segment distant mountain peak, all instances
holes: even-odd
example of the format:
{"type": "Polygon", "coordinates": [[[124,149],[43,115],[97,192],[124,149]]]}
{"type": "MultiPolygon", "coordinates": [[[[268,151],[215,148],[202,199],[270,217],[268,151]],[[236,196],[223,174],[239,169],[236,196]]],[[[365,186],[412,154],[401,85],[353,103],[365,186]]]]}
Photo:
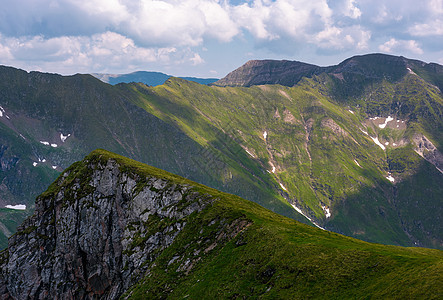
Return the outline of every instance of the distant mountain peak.
{"type": "MultiPolygon", "coordinates": [[[[354,56],[345,60],[339,64],[334,66],[322,67],[297,61],[279,60],[251,60],[218,81],[213,85],[224,86],[248,86],[266,84],[278,84],[286,86],[294,86],[304,77],[310,77],[324,73],[333,75],[343,80],[343,73],[357,75],[361,75],[365,78],[372,80],[384,79],[395,81],[401,78],[408,73],[408,69],[418,68],[423,70],[423,72],[432,73],[426,77],[433,77],[432,74],[439,74],[443,73],[443,66],[434,63],[428,64],[418,60],[409,59],[402,56],[396,56],[378,53],[354,56]]],[[[437,79],[432,83],[441,88],[443,84],[442,79],[437,79]]]]}
{"type": "MultiPolygon", "coordinates": [[[[97,78],[106,83],[114,85],[120,83],[140,82],[150,86],[155,86],[163,84],[164,82],[172,76],[164,73],[159,72],[145,71],[137,71],[132,73],[122,74],[93,73],[91,75],[97,78]]],[[[186,77],[179,77],[181,78],[190,81],[196,82],[202,84],[210,84],[218,80],[217,78],[208,78],[186,77]]]]}

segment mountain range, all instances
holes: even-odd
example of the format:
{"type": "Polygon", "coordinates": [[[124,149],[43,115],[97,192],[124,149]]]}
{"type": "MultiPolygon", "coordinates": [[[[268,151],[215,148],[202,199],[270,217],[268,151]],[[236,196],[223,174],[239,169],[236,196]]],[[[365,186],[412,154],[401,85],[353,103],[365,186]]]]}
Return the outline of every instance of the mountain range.
{"type": "MultiPolygon", "coordinates": [[[[107,83],[114,85],[119,83],[123,83],[140,82],[150,86],[155,86],[163,84],[164,82],[172,76],[159,72],[136,71],[138,72],[134,72],[126,74],[117,74],[95,73],[91,73],[91,75],[107,83]]],[[[213,78],[208,78],[186,77],[179,77],[181,78],[190,81],[196,82],[202,84],[211,84],[219,79],[213,78]]]]}
{"type": "Polygon", "coordinates": [[[440,150],[443,142],[443,66],[378,53],[349,58],[337,66],[323,67],[288,61],[251,61],[209,86],[174,77],[157,86],[135,83],[107,84],[89,75],[64,76],[34,72],[27,72],[9,67],[0,67],[0,180],[0,206],[26,204],[28,209],[24,212],[4,208],[0,211],[3,248],[20,220],[34,209],[34,200],[63,170],[95,149],[103,148],[255,202],[273,211],[296,220],[367,241],[395,245],[443,248],[442,221],[443,157],[440,150]]]}

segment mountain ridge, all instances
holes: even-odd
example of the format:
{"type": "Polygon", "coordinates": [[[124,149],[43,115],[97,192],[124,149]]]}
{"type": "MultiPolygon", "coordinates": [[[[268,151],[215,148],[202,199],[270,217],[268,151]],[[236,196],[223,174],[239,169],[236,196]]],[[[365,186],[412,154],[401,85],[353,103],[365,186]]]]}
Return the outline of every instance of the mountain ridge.
{"type": "MultiPolygon", "coordinates": [[[[406,74],[409,68],[420,67],[421,71],[427,70],[432,73],[440,74],[443,73],[443,66],[435,63],[427,63],[417,60],[409,59],[402,57],[377,53],[355,56],[347,59],[336,65],[323,67],[318,66],[297,61],[279,60],[253,60],[249,61],[242,66],[226,75],[225,77],[214,83],[214,85],[225,86],[248,86],[264,84],[281,84],[287,86],[293,86],[299,82],[302,77],[310,77],[324,73],[331,74],[340,80],[346,80],[341,73],[346,73],[361,74],[367,77],[375,79],[384,79],[395,80],[406,74]],[[399,65],[403,70],[398,70],[399,65]]],[[[443,85],[440,78],[435,84],[442,90],[443,85]]]]}
{"type": "MultiPolygon", "coordinates": [[[[108,84],[115,85],[120,83],[141,82],[150,86],[155,86],[163,84],[166,80],[174,76],[159,72],[145,71],[137,71],[132,73],[122,74],[93,73],[89,74],[93,76],[108,84]]],[[[211,84],[219,79],[213,78],[184,77],[178,77],[186,80],[196,82],[202,84],[211,84]]]]}
{"type": "Polygon", "coordinates": [[[206,187],[181,177],[134,161],[104,150],[95,150],[81,161],[74,164],[64,171],[44,193],[38,197],[36,210],[10,239],[8,249],[0,253],[0,294],[4,299],[29,297],[33,298],[116,299],[171,298],[187,296],[191,299],[205,299],[239,297],[269,297],[273,298],[324,297],[404,297],[437,299],[442,291],[441,282],[443,259],[443,251],[420,248],[407,248],[372,244],[311,227],[274,213],[250,201],[206,187]]]}
{"type": "MultiPolygon", "coordinates": [[[[408,246],[417,245],[440,248],[443,244],[441,214],[442,177],[441,146],[443,142],[443,109],[441,92],[435,84],[440,78],[437,67],[434,73],[424,70],[433,66],[424,64],[409,71],[402,65],[396,69],[383,67],[373,75],[358,64],[364,72],[343,73],[347,81],[325,73],[301,79],[295,86],[265,85],[246,87],[205,86],[178,78],[170,78],[161,86],[152,87],[135,83],[110,86],[86,74],[66,77],[35,72],[29,73],[9,69],[1,75],[0,91],[2,114],[0,118],[1,160],[2,164],[0,198],[6,204],[18,204],[25,199],[32,209],[33,198],[65,168],[96,148],[104,148],[189,178],[221,190],[239,195],[292,218],[309,223],[299,212],[321,227],[369,241],[408,246]],[[394,82],[384,78],[385,71],[402,77],[394,82]]],[[[368,56],[367,64],[371,64],[374,56],[368,56]]]]}

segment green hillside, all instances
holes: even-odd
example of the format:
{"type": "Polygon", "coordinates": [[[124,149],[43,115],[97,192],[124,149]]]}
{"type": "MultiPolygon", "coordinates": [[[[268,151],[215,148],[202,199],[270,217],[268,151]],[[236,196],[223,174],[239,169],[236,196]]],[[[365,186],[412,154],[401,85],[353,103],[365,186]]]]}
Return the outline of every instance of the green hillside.
{"type": "MultiPolygon", "coordinates": [[[[95,232],[95,228],[104,228],[103,240],[115,239],[116,232],[131,234],[125,239],[112,242],[102,255],[106,262],[118,242],[122,243],[121,258],[117,259],[118,265],[108,267],[117,269],[109,274],[117,277],[132,276],[131,286],[123,295],[122,299],[174,299],[178,298],[199,299],[253,298],[280,299],[319,298],[337,299],[352,298],[438,299],[442,295],[443,252],[439,250],[390,246],[369,243],[303,224],[272,212],[254,203],[230,194],[223,193],[172,174],[103,150],[96,150],[80,162],[73,165],[38,198],[39,210],[18,233],[14,243],[22,239],[29,241],[20,247],[28,247],[34,243],[40,247],[41,262],[46,264],[58,250],[67,232],[78,231],[61,224],[78,219],[82,232],[72,236],[74,248],[82,247],[82,258],[77,261],[90,261],[90,265],[84,266],[85,272],[93,278],[97,263],[102,259],[91,250],[102,243],[86,237],[95,232]],[[144,211],[128,222],[121,212],[107,220],[105,209],[118,210],[126,206],[128,211],[134,205],[139,194],[146,189],[160,194],[164,201],[180,192],[184,197],[174,206],[165,206],[159,211],[187,211],[189,207],[202,206],[202,210],[176,218],[144,211]],[[125,273],[130,266],[130,259],[152,247],[154,237],[170,231],[170,227],[179,230],[170,245],[156,249],[140,258],[142,271],[125,273]],[[101,223],[101,217],[109,223],[127,224],[122,230],[101,223]],[[122,182],[112,190],[103,190],[101,185],[108,186],[109,182],[122,182]],[[131,198],[120,198],[118,191],[127,191],[131,198]],[[134,189],[132,193],[127,184],[133,179],[134,189]],[[89,215],[99,217],[88,225],[89,215]],[[123,207],[111,205],[105,201],[112,201],[123,207]],[[165,192],[164,187],[175,193],[165,192]]],[[[113,287],[103,275],[94,278],[94,285],[88,286],[89,295],[106,295],[113,287]],[[94,290],[103,286],[108,288],[94,290]]],[[[11,266],[21,267],[17,253],[22,248],[14,246],[9,250],[9,257],[2,253],[2,259],[10,262],[11,266]]],[[[80,274],[74,273],[57,286],[70,286],[80,274]]],[[[66,254],[64,264],[69,265],[78,258],[66,254]]],[[[83,278],[71,290],[79,295],[83,278]]],[[[11,277],[21,270],[7,270],[3,262],[2,273],[8,271],[11,277]]],[[[46,289],[60,281],[54,281],[42,287],[46,289]]],[[[80,267],[71,272],[82,272],[80,267]]],[[[155,199],[150,198],[145,200],[154,203],[155,199]]],[[[55,280],[64,280],[55,275],[55,280]]],[[[35,287],[41,284],[37,279],[35,287]]]]}
{"type": "Polygon", "coordinates": [[[210,149],[214,156],[221,157],[240,172],[245,171],[260,181],[271,183],[270,188],[276,191],[321,226],[352,236],[383,243],[405,245],[423,244],[433,247],[442,247],[441,228],[441,201],[443,177],[440,171],[413,151],[418,147],[414,143],[414,138],[423,135],[438,147],[441,137],[443,102],[441,92],[415,74],[408,74],[400,80],[394,83],[383,81],[373,87],[356,101],[338,102],[329,82],[333,82],[332,77],[325,75],[303,80],[293,87],[270,85],[247,87],[207,87],[175,78],[167,81],[164,85],[152,88],[141,85],[121,86],[124,90],[131,89],[138,93],[138,99],[132,98],[133,102],[163,120],[175,125],[200,144],[210,149]],[[386,120],[388,116],[394,119],[390,125],[382,128],[382,118],[386,120]],[[374,138],[383,143],[384,149],[375,143],[374,138]],[[393,184],[387,177],[396,179],[393,184]]]}
{"type": "MultiPolygon", "coordinates": [[[[255,202],[273,211],[294,219],[368,241],[395,245],[443,248],[442,194],[443,178],[443,155],[440,150],[443,142],[443,97],[441,91],[441,66],[398,57],[375,54],[350,58],[337,66],[313,69],[301,77],[305,64],[295,63],[296,77],[289,76],[292,69],[279,69],[296,81],[292,87],[272,84],[245,87],[207,86],[177,78],[169,78],[163,85],[152,87],[141,84],[108,85],[88,75],[64,76],[23,71],[5,67],[0,68],[0,105],[3,113],[0,119],[0,206],[11,204],[26,204],[28,215],[32,212],[34,199],[64,169],[94,149],[103,148],[255,202]]],[[[245,72],[240,75],[243,81],[251,74],[258,80],[261,76],[245,72]]],[[[4,235],[0,240],[5,241],[9,231],[0,230],[4,235]]],[[[278,68],[281,63],[272,60],[272,68],[278,68]]]]}

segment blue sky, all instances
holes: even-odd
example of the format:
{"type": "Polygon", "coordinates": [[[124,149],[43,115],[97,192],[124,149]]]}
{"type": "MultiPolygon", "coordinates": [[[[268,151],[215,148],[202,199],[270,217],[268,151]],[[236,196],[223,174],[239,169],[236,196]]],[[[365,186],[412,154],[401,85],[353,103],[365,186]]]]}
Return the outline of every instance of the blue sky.
{"type": "Polygon", "coordinates": [[[222,77],[250,59],[279,59],[296,60],[324,66],[336,64],[353,55],[379,52],[443,64],[443,0],[234,0],[87,0],[0,0],[0,64],[24,69],[65,74],[100,72],[105,73],[126,73],[139,70],[158,71],[177,76],[222,77]]]}

